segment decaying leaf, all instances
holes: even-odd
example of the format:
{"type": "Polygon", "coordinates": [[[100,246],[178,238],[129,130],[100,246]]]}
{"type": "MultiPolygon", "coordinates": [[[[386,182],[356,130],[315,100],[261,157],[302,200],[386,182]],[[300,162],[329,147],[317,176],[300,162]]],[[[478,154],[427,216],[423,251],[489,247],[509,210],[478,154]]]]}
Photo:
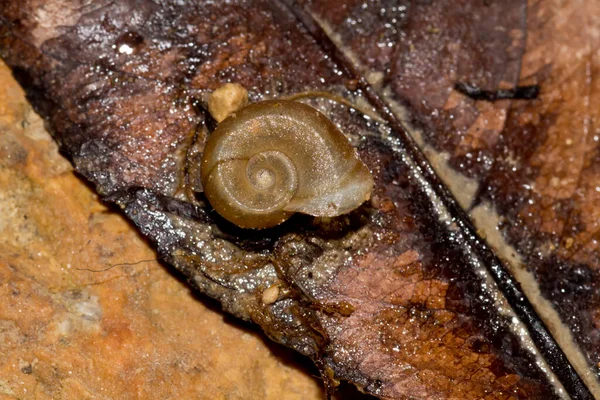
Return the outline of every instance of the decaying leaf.
{"type": "Polygon", "coordinates": [[[600,186],[598,175],[598,134],[594,123],[597,110],[595,74],[597,69],[596,42],[598,4],[591,2],[565,5],[559,2],[532,2],[514,1],[509,4],[494,2],[434,3],[408,6],[391,17],[370,6],[366,12],[357,5],[334,11],[319,2],[313,2],[311,8],[341,39],[351,54],[359,58],[366,75],[375,76],[389,104],[405,107],[412,135],[463,208],[469,211],[478,229],[508,265],[574,365],[596,394],[600,388],[597,382],[598,354],[597,350],[598,268],[600,264],[598,197],[600,186]],[[468,82],[486,89],[510,88],[519,85],[539,84],[542,92],[537,101],[501,101],[492,103],[470,100],[452,89],[456,82],[468,82]],[[357,32],[348,22],[357,18],[367,20],[374,26],[396,28],[400,35],[390,39],[394,46],[381,46],[382,38],[374,34],[357,32]],[[425,72],[436,70],[433,79],[423,79],[425,72]],[[369,52],[382,47],[387,50],[376,55],[369,52]],[[485,25],[503,28],[486,30],[485,25]]]}
{"type": "MultiPolygon", "coordinates": [[[[523,1],[399,2],[269,2],[265,1],[191,2],[136,0],[50,3],[39,0],[20,0],[0,4],[0,53],[26,91],[32,104],[44,118],[61,149],[107,201],[117,204],[156,248],[161,258],[185,276],[192,287],[218,300],[226,311],[260,326],[270,338],[314,359],[328,385],[347,379],[367,393],[383,398],[537,399],[548,398],[590,398],[590,394],[501,262],[476,234],[461,206],[472,213],[480,232],[489,234],[474,207],[490,200],[517,229],[503,229],[509,242],[523,244],[527,262],[541,277],[543,270],[530,260],[548,239],[537,241],[537,232],[545,219],[532,221],[538,229],[530,234],[527,215],[528,199],[512,192],[529,183],[540,169],[506,171],[506,163],[539,159],[516,152],[530,152],[526,117],[541,103],[477,103],[452,90],[456,81],[469,81],[487,89],[517,84],[527,27],[536,26],[523,1]],[[372,200],[351,214],[327,220],[297,215],[277,228],[258,232],[235,228],[213,212],[200,192],[190,195],[197,179],[190,164],[200,155],[211,126],[201,106],[211,91],[230,81],[246,87],[252,102],[310,90],[337,93],[354,102],[374,107],[388,123],[379,123],[342,104],[323,100],[310,102],[344,130],[377,182],[372,200]],[[458,203],[447,193],[413,139],[455,193],[458,203]],[[470,179],[451,174],[452,166],[464,172],[470,179]],[[475,150],[490,148],[490,161],[475,150]],[[408,135],[399,121],[416,128],[408,135]]],[[[567,249],[593,242],[593,231],[585,226],[567,249]]],[[[589,244],[578,265],[590,265],[597,249],[589,244]]],[[[582,266],[583,276],[573,287],[595,282],[582,266]]],[[[538,264],[563,254],[550,248],[538,264]]],[[[582,191],[579,202],[586,205],[591,199],[582,191]]],[[[569,226],[583,227],[581,220],[570,219],[569,226]]],[[[546,116],[535,125],[555,122],[546,116]]],[[[573,200],[573,190],[564,197],[573,200]]]]}

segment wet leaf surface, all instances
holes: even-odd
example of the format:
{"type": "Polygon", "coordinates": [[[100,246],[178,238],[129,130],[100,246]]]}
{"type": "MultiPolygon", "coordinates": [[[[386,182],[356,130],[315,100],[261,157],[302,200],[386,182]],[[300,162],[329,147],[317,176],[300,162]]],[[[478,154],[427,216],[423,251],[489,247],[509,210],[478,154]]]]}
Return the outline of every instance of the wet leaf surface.
{"type": "MultiPolygon", "coordinates": [[[[543,85],[541,101],[478,103],[452,90],[456,82],[467,81],[488,90],[518,83],[527,34],[546,16],[530,12],[545,9],[540,5],[521,2],[330,2],[292,3],[264,2],[192,3],[137,1],[79,3],[66,1],[59,5],[31,0],[0,5],[0,55],[10,65],[65,154],[106,200],[118,204],[143,234],[154,243],[162,259],[185,275],[192,287],[220,301],[226,311],[259,325],[269,337],[314,359],[324,375],[351,381],[367,393],[384,398],[563,398],[591,397],[515,282],[489,248],[476,235],[468,219],[414,146],[415,140],[464,208],[471,212],[480,234],[488,232],[476,213],[477,205],[491,201],[505,224],[501,230],[539,280],[543,293],[558,305],[567,304],[563,316],[581,309],[578,299],[560,293],[594,293],[594,212],[575,219],[570,209],[592,204],[594,156],[586,152],[581,169],[591,176],[542,210],[557,210],[543,218],[527,218],[528,209],[544,199],[526,197],[519,190],[536,178],[545,165],[534,153],[531,136],[545,127],[535,144],[547,139],[549,127],[567,116],[547,104],[543,85]],[[323,99],[310,102],[344,130],[373,174],[377,185],[371,202],[348,215],[326,221],[298,215],[277,228],[258,232],[235,228],[214,213],[199,193],[191,197],[188,188],[195,185],[188,159],[201,150],[210,129],[201,106],[210,92],[229,80],[248,88],[253,102],[314,89],[338,93],[357,103],[372,105],[389,123],[379,124],[344,106],[323,99]],[[563,218],[581,234],[569,243],[580,259],[575,267],[564,260],[575,260],[574,255],[551,249],[535,259],[541,245],[561,241],[542,231],[563,218]],[[565,286],[543,276],[556,273],[556,265],[565,265],[563,277],[578,276],[565,286]],[[279,295],[274,303],[262,301],[265,290],[278,286],[279,295]],[[412,140],[396,118],[411,127],[412,140]],[[507,169],[506,163],[516,162],[520,168],[507,169]],[[538,114],[535,130],[530,126],[538,114]]],[[[577,311],[575,325],[584,329],[575,334],[590,356],[594,343],[581,340],[592,329],[593,312],[577,311]]],[[[589,294],[587,310],[593,310],[595,298],[589,294]]],[[[542,83],[527,74],[523,83],[542,83]]],[[[556,150],[555,163],[568,156],[556,150]]]]}
{"type": "Polygon", "coordinates": [[[463,208],[469,211],[479,231],[505,260],[544,320],[588,384],[597,392],[598,358],[597,316],[598,312],[598,267],[600,263],[598,197],[600,190],[598,174],[598,133],[595,125],[596,115],[597,24],[590,16],[598,13],[598,6],[591,2],[567,5],[559,2],[510,2],[509,8],[499,2],[421,3],[398,5],[396,14],[382,13],[380,7],[363,8],[360,2],[334,11],[318,1],[309,6],[340,38],[360,60],[364,73],[373,77],[390,104],[403,107],[411,133],[463,208]],[[536,84],[542,89],[538,100],[485,102],[470,99],[453,89],[456,82],[465,82],[489,90],[536,84]],[[397,35],[370,34],[374,29],[354,30],[357,18],[374,26],[396,29],[397,35]],[[483,33],[481,26],[503,27],[483,33]],[[386,50],[372,53],[377,48],[386,50]]]}

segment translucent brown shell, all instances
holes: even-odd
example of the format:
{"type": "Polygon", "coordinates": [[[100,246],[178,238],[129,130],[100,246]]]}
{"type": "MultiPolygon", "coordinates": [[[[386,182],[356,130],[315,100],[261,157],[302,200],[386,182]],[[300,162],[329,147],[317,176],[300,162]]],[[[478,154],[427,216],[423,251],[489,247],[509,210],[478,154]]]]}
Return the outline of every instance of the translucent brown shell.
{"type": "Polygon", "coordinates": [[[284,100],[274,100],[254,103],[231,115],[218,125],[206,143],[201,166],[201,179],[206,197],[215,210],[226,219],[240,227],[260,229],[278,225],[297,212],[323,217],[332,217],[344,214],[357,208],[370,197],[373,186],[373,180],[369,170],[361,161],[347,139],[330,120],[314,108],[300,102],[284,100]]]}

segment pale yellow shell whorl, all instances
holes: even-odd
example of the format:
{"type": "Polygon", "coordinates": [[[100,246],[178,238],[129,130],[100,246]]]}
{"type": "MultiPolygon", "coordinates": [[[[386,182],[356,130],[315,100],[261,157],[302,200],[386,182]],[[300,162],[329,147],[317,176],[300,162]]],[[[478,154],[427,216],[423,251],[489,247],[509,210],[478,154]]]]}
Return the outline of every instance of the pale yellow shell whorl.
{"type": "Polygon", "coordinates": [[[300,102],[285,100],[274,100],[255,103],[245,107],[231,115],[221,122],[210,136],[205,147],[201,168],[201,179],[207,199],[217,212],[226,219],[240,227],[260,229],[278,225],[297,212],[324,217],[338,216],[353,210],[369,199],[373,186],[373,180],[369,170],[361,161],[347,139],[330,120],[314,108],[300,102]]]}

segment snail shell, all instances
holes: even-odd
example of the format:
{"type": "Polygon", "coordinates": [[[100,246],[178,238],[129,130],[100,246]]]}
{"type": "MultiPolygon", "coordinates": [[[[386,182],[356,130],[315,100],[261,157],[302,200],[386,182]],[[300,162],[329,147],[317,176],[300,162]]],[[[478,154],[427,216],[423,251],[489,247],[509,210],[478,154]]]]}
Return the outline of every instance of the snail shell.
{"type": "Polygon", "coordinates": [[[273,100],[254,103],[234,113],[221,122],[210,136],[206,144],[201,165],[201,179],[206,197],[215,210],[226,219],[240,227],[260,229],[278,225],[297,212],[324,217],[333,217],[352,211],[369,199],[373,186],[373,180],[369,170],[360,160],[351,144],[329,119],[312,107],[299,102],[284,100],[273,100]]]}

